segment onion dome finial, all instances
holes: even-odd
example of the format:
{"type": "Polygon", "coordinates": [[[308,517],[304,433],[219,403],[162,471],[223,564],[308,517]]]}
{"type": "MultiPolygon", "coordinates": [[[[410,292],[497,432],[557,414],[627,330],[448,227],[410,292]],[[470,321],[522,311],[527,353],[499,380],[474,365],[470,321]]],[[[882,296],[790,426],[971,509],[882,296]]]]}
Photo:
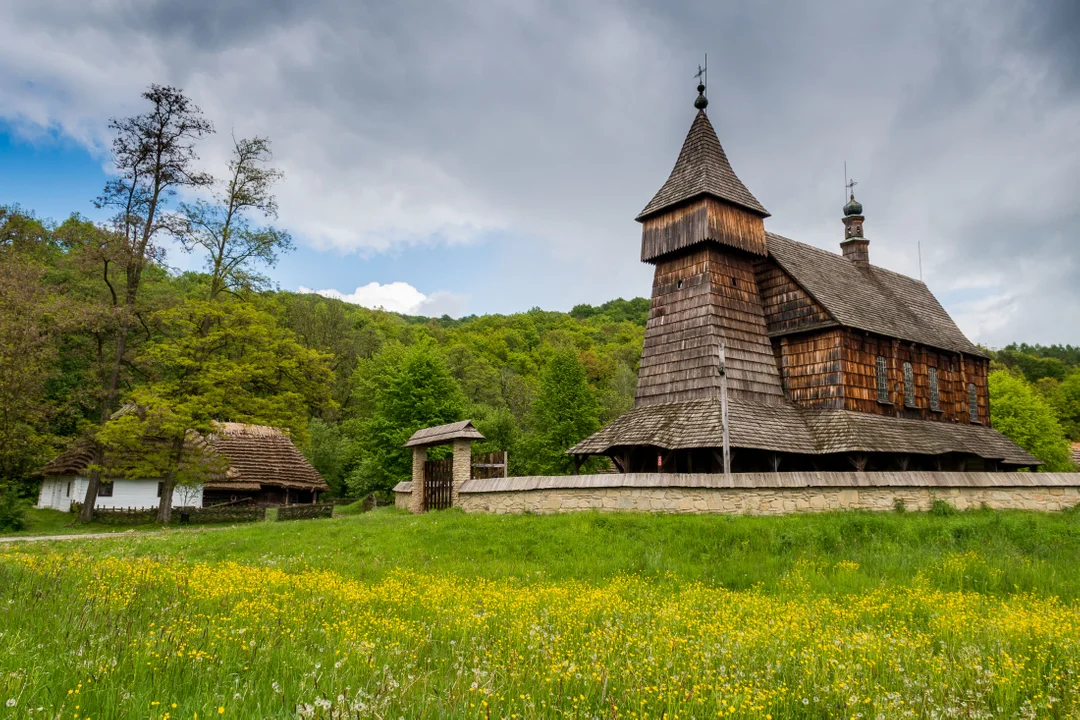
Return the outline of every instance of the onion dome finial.
{"type": "Polygon", "coordinates": [[[855,200],[853,193],[851,193],[849,201],[843,208],[844,216],[853,216],[862,215],[863,209],[862,204],[855,200]]]}
{"type": "Polygon", "coordinates": [[[704,96],[705,84],[698,84],[697,89],[699,94],[694,103],[694,107],[700,110],[704,110],[708,104],[708,99],[704,96]]]}

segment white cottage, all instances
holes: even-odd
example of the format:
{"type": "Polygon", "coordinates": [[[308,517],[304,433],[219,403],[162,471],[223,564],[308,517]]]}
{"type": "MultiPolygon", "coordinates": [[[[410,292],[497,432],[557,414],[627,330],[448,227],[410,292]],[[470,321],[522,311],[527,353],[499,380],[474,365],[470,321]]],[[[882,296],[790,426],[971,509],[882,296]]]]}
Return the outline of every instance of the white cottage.
{"type": "MultiPolygon", "coordinates": [[[[225,459],[225,474],[202,485],[178,486],[173,490],[173,507],[196,507],[241,500],[270,505],[314,502],[318,494],[330,488],[295,446],[287,433],[277,428],[237,423],[215,423],[215,432],[206,439],[210,448],[225,459]]],[[[71,448],[41,469],[44,476],[37,507],[69,511],[73,502],[83,502],[88,485],[87,470],[93,459],[92,451],[86,444],[71,448]]],[[[158,506],[163,483],[158,478],[138,479],[115,477],[100,482],[96,508],[153,508],[158,506]]]]}

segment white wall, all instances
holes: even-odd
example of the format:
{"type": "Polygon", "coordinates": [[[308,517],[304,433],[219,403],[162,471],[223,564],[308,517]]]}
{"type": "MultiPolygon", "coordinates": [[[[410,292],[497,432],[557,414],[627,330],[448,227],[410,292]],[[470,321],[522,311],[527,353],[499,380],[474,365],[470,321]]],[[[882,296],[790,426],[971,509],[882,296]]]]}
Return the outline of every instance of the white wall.
{"type": "MultiPolygon", "coordinates": [[[[157,493],[158,479],[114,479],[113,484],[113,493],[111,497],[98,495],[95,507],[104,509],[113,508],[156,508],[160,502],[157,493]]],[[[82,477],[61,477],[59,478],[48,478],[43,482],[37,507],[68,511],[72,502],[83,502],[89,479],[82,477]]],[[[202,507],[202,485],[195,486],[176,486],[173,492],[173,507],[202,507]]]]}

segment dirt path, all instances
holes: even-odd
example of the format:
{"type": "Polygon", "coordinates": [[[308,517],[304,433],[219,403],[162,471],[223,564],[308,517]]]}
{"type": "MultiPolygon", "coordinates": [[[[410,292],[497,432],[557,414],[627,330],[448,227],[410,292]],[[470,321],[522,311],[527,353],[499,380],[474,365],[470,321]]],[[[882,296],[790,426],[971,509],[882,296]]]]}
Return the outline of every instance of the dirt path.
{"type": "Polygon", "coordinates": [[[154,530],[135,531],[131,530],[114,532],[76,533],[57,535],[25,536],[6,536],[0,537],[0,543],[56,541],[88,539],[123,538],[141,536],[223,530],[234,526],[228,525],[221,526],[180,529],[154,530]]]}

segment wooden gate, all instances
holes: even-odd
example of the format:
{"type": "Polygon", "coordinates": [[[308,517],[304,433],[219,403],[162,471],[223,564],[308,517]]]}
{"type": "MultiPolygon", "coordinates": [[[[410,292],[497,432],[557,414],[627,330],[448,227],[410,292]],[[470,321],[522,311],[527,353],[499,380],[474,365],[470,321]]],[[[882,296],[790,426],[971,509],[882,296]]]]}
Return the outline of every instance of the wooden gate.
{"type": "Polygon", "coordinates": [[[448,457],[441,460],[427,460],[424,464],[424,511],[450,508],[452,504],[453,466],[453,457],[448,457]]]}

